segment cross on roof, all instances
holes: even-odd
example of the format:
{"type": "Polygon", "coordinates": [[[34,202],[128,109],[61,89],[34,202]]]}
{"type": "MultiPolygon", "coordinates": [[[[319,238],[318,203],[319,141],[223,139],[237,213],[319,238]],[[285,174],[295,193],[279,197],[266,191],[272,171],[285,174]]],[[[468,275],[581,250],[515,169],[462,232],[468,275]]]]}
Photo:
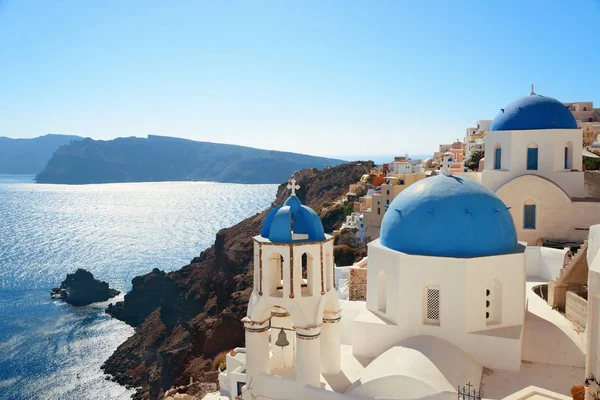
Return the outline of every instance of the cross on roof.
{"type": "Polygon", "coordinates": [[[287,186],[288,189],[291,189],[291,196],[296,196],[296,190],[300,189],[300,186],[296,184],[296,181],[293,177],[289,182],[287,186]]]}

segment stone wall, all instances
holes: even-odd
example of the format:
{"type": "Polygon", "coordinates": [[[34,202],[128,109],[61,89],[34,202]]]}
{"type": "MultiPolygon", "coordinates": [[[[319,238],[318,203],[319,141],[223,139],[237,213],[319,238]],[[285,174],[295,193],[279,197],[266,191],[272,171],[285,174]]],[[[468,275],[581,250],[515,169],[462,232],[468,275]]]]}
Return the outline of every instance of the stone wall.
{"type": "Polygon", "coordinates": [[[568,320],[570,320],[576,327],[582,331],[585,330],[586,323],[587,317],[587,300],[576,293],[572,291],[568,291],[566,298],[566,305],[565,314],[568,320]]]}
{"type": "Polygon", "coordinates": [[[586,171],[584,175],[585,195],[586,198],[600,198],[600,172],[590,171],[586,171]]]}
{"type": "Polygon", "coordinates": [[[348,299],[352,301],[366,301],[367,285],[367,268],[361,268],[351,267],[349,271],[348,290],[349,295],[348,299]]]}

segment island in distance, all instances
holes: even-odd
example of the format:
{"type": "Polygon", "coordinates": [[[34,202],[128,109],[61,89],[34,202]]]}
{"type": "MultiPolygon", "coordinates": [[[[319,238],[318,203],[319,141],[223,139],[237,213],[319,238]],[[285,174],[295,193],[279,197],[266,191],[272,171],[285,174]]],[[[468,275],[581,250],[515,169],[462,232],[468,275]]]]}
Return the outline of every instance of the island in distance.
{"type": "Polygon", "coordinates": [[[74,141],[83,139],[82,137],[70,135],[52,134],[48,134],[34,138],[12,138],[0,136],[0,174],[36,174],[43,170],[55,151],[60,147],[74,141]]]}
{"type": "Polygon", "coordinates": [[[56,151],[44,170],[35,177],[38,183],[80,184],[97,183],[177,181],[210,181],[232,183],[279,183],[288,179],[295,171],[310,168],[321,168],[341,164],[342,160],[286,152],[265,150],[241,146],[206,142],[201,142],[177,138],[150,135],[146,138],[132,137],[103,141],[86,138],[61,147],[56,151]]]}

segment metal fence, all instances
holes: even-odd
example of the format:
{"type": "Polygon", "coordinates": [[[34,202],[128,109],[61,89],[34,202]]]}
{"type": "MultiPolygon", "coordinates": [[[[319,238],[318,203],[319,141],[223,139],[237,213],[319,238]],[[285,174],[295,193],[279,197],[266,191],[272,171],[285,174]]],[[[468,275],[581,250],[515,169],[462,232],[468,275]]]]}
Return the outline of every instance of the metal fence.
{"type": "Polygon", "coordinates": [[[458,399],[461,400],[481,400],[481,392],[480,390],[476,390],[470,382],[466,385],[460,386],[458,386],[457,391],[458,399]]]}

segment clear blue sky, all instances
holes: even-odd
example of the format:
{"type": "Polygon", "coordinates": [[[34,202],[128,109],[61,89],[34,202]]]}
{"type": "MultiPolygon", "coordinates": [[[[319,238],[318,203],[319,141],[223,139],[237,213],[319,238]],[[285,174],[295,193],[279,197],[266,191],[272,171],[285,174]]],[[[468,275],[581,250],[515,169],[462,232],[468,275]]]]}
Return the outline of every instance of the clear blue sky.
{"type": "Polygon", "coordinates": [[[529,92],[530,83],[536,83],[536,92],[566,101],[593,101],[600,107],[600,0],[408,1],[170,1],[0,0],[0,136],[33,137],[48,133],[68,133],[100,139],[157,134],[323,155],[429,153],[440,143],[464,137],[465,129],[479,119],[491,119],[504,104],[529,92]]]}

